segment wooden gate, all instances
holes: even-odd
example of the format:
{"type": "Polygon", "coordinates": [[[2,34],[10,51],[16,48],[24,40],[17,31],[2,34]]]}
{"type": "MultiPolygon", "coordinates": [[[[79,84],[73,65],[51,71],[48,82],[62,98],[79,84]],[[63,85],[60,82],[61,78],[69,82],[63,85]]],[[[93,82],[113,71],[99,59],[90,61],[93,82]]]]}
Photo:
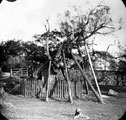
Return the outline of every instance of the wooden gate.
{"type": "Polygon", "coordinates": [[[12,68],[10,74],[11,77],[28,77],[28,68],[12,68]]]}

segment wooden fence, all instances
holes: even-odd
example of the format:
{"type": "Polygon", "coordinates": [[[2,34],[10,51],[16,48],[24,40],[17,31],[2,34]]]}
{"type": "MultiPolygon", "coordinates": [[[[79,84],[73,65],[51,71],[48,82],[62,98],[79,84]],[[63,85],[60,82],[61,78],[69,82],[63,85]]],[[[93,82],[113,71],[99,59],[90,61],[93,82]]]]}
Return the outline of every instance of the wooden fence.
{"type": "Polygon", "coordinates": [[[40,91],[42,87],[42,83],[41,80],[31,79],[22,79],[23,82],[21,83],[20,88],[21,89],[19,89],[21,94],[25,96],[33,97],[37,96],[37,95],[40,91]]]}
{"type": "MultiPolygon", "coordinates": [[[[38,97],[40,98],[45,97],[46,93],[46,92],[45,88],[42,88],[43,83],[42,82],[41,80],[33,79],[24,79],[21,85],[20,86],[20,94],[25,95],[23,96],[34,97],[38,97]]],[[[50,84],[50,88],[49,93],[50,96],[56,98],[62,98],[67,99],[68,97],[68,86],[65,80],[60,80],[56,82],[55,82],[52,84],[50,84]]],[[[71,82],[71,86],[72,94],[73,97],[78,97],[79,99],[82,95],[83,87],[83,82],[81,81],[73,81],[75,82],[71,82]]]]}

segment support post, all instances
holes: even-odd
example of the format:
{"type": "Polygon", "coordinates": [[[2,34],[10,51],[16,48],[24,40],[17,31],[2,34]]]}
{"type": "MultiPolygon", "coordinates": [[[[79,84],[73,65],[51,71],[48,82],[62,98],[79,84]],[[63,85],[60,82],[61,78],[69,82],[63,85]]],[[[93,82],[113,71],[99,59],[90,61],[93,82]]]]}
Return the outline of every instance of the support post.
{"type": "Polygon", "coordinates": [[[99,95],[102,101],[103,101],[102,98],[101,92],[97,81],[97,78],[94,71],[93,66],[90,55],[88,49],[87,44],[85,44],[86,51],[89,59],[89,61],[91,68],[94,78],[96,85],[96,86],[98,90],[99,95]]]}
{"type": "Polygon", "coordinates": [[[103,101],[99,95],[94,88],[91,83],[88,79],[88,77],[81,67],[80,65],[73,54],[71,50],[71,52],[72,56],[80,71],[87,82],[91,89],[94,94],[98,100],[99,102],[104,103],[103,101]]]}

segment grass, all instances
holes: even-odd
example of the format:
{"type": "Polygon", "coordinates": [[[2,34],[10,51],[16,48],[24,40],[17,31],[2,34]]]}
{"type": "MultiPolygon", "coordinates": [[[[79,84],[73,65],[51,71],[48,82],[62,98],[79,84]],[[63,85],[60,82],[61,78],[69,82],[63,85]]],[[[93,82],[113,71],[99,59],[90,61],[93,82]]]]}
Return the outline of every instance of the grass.
{"type": "MultiPolygon", "coordinates": [[[[122,89],[123,93],[121,92],[119,93],[121,97],[116,97],[110,96],[106,98],[104,98],[105,102],[105,104],[101,104],[97,102],[96,101],[92,95],[89,96],[85,95],[84,94],[83,99],[74,99],[74,104],[70,104],[69,102],[65,101],[60,101],[59,99],[55,100],[53,99],[49,99],[49,102],[46,102],[42,100],[33,98],[27,98],[23,96],[16,96],[8,94],[5,95],[4,99],[1,98],[1,106],[2,104],[1,110],[4,115],[5,116],[11,120],[73,120],[74,115],[76,108],[80,108],[82,111],[83,115],[87,116],[92,120],[118,120],[124,112],[126,109],[126,94],[122,89]]],[[[85,119],[80,117],[78,120],[83,120],[85,119]]]]}

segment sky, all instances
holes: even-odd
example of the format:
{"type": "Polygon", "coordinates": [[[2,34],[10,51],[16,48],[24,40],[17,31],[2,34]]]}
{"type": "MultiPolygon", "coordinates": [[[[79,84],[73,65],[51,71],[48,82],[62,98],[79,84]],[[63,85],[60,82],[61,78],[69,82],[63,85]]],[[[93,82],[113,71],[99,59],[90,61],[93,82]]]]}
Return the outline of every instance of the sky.
{"type": "MultiPolygon", "coordinates": [[[[80,7],[84,11],[85,11],[90,8],[94,7],[101,2],[106,4],[110,6],[111,10],[111,15],[114,19],[114,24],[118,26],[119,17],[122,17],[124,22],[124,27],[126,27],[126,9],[122,1],[120,0],[35,0],[18,0],[15,2],[7,2],[6,0],[2,0],[4,1],[0,4],[0,41],[3,41],[11,39],[21,39],[25,41],[33,40],[33,36],[36,34],[40,34],[46,31],[43,24],[46,24],[46,19],[49,19],[49,21],[51,29],[59,28],[58,27],[58,14],[63,14],[65,10],[70,9],[71,9],[72,6],[76,6],[80,7]]],[[[96,45],[95,47],[101,50],[106,50],[107,46],[110,44],[114,44],[109,51],[113,52],[118,51],[117,46],[117,40],[119,40],[123,46],[126,39],[126,29],[122,29],[114,34],[114,36],[100,37],[99,36],[97,40],[96,38],[97,47],[96,45]],[[102,38],[102,43],[100,42],[101,40],[102,38]]]]}

